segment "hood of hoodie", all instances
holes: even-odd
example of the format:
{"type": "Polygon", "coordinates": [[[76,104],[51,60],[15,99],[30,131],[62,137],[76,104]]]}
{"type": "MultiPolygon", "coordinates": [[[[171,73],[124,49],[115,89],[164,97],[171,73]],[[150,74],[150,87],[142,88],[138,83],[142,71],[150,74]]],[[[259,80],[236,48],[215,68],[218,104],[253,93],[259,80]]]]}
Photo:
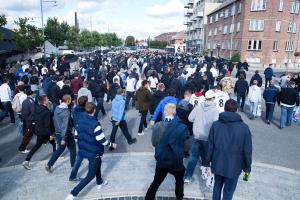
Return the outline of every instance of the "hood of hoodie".
{"type": "Polygon", "coordinates": [[[217,107],[216,106],[215,102],[211,101],[207,101],[207,100],[201,104],[202,107],[205,112],[209,112],[208,111],[213,109],[217,107]]]}
{"type": "Polygon", "coordinates": [[[60,104],[60,105],[56,107],[56,110],[58,111],[56,111],[59,116],[60,114],[66,111],[68,111],[68,109],[69,109],[67,104],[63,103],[60,104]]]}
{"type": "Polygon", "coordinates": [[[118,101],[125,100],[125,97],[121,95],[116,95],[114,99],[114,100],[118,101]]]}
{"type": "Polygon", "coordinates": [[[74,112],[78,112],[77,113],[81,112],[85,112],[85,109],[82,107],[78,105],[74,108],[74,112]]]}
{"type": "Polygon", "coordinates": [[[175,97],[171,96],[168,96],[164,98],[163,101],[165,104],[170,103],[175,103],[176,106],[177,102],[177,99],[175,97]]]}
{"type": "Polygon", "coordinates": [[[86,88],[81,88],[80,91],[80,93],[84,95],[84,96],[88,96],[89,90],[86,88]]]}
{"type": "Polygon", "coordinates": [[[40,106],[36,106],[35,109],[35,113],[39,115],[40,114],[43,112],[47,111],[49,109],[47,107],[43,105],[38,105],[40,106]]]}
{"type": "Polygon", "coordinates": [[[240,118],[242,117],[237,113],[231,112],[224,112],[219,115],[219,120],[223,123],[241,122],[244,121],[240,118]]]}

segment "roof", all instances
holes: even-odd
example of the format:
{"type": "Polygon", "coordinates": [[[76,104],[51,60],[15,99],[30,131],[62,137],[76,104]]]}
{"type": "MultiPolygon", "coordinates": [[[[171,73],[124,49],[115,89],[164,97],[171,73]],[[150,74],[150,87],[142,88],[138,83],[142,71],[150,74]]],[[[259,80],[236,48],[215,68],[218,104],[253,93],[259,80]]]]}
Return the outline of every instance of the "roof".
{"type": "Polygon", "coordinates": [[[185,31],[181,31],[179,32],[171,38],[173,39],[171,40],[184,40],[186,37],[185,31]]]}
{"type": "Polygon", "coordinates": [[[215,13],[216,12],[232,4],[237,1],[240,1],[238,0],[228,0],[226,1],[219,6],[214,10],[208,14],[206,15],[208,16],[215,13]]]}
{"type": "Polygon", "coordinates": [[[16,50],[16,44],[14,40],[13,39],[13,34],[14,32],[9,29],[2,27],[0,27],[0,33],[4,35],[3,41],[2,39],[0,42],[0,54],[13,51],[16,50]]]}

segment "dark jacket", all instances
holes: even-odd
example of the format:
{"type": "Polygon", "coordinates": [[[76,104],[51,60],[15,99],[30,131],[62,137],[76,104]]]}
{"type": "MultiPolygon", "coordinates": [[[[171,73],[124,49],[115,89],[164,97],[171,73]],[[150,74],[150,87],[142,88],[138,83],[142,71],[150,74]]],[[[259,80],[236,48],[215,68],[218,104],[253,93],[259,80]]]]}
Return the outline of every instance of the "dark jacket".
{"type": "Polygon", "coordinates": [[[113,100],[117,94],[117,91],[120,87],[120,85],[116,83],[113,83],[110,87],[110,89],[109,92],[110,90],[111,100],[113,100]]]}
{"type": "Polygon", "coordinates": [[[68,85],[64,85],[60,91],[60,98],[61,100],[63,96],[67,94],[71,96],[72,100],[76,99],[74,98],[74,94],[70,86],[68,85]]]}
{"type": "Polygon", "coordinates": [[[52,103],[56,103],[58,104],[60,103],[59,99],[60,101],[60,90],[59,86],[55,83],[52,82],[49,86],[48,90],[48,94],[47,95],[49,99],[52,103]]]}
{"type": "Polygon", "coordinates": [[[270,103],[275,104],[276,101],[279,94],[279,89],[274,86],[275,85],[271,85],[265,89],[263,93],[263,97],[266,103],[270,103]]]}
{"type": "MultiPolygon", "coordinates": [[[[178,118],[174,118],[171,122],[160,122],[156,124],[153,128],[152,134],[156,135],[161,138],[159,138],[159,144],[155,148],[155,158],[157,162],[157,167],[164,168],[176,170],[181,170],[184,168],[183,164],[184,152],[185,142],[189,137],[189,133],[188,129],[184,123],[178,118]],[[162,126],[165,128],[158,128],[162,126]],[[161,133],[160,130],[164,130],[161,133]]],[[[155,141],[155,136],[152,136],[152,141],[155,141]]]]}
{"type": "Polygon", "coordinates": [[[152,96],[152,98],[150,104],[149,110],[151,115],[153,115],[155,111],[156,108],[161,100],[167,96],[167,94],[168,93],[164,92],[157,90],[157,92],[156,90],[152,96]]]}
{"type": "Polygon", "coordinates": [[[71,82],[71,88],[74,94],[77,95],[80,88],[83,87],[83,83],[81,79],[72,79],[71,82]]]}
{"type": "Polygon", "coordinates": [[[254,80],[256,80],[258,82],[257,86],[260,87],[261,87],[263,82],[262,77],[258,74],[254,74],[251,79],[250,84],[250,86],[253,85],[254,80]]]}
{"type": "Polygon", "coordinates": [[[193,109],[193,105],[191,104],[187,101],[183,99],[184,100],[179,101],[178,105],[177,103],[176,112],[177,116],[179,117],[188,128],[191,135],[192,135],[193,125],[193,123],[188,120],[188,118],[193,109]]]}
{"type": "Polygon", "coordinates": [[[248,82],[244,79],[239,79],[236,83],[234,89],[234,93],[236,93],[241,95],[245,95],[247,92],[248,94],[249,88],[248,82]]]}
{"type": "Polygon", "coordinates": [[[281,88],[281,92],[279,93],[277,101],[279,105],[281,103],[292,106],[293,105],[299,106],[299,95],[296,90],[296,89],[289,87],[285,88],[281,88]]]}
{"type": "Polygon", "coordinates": [[[272,79],[272,78],[274,75],[273,69],[270,67],[269,67],[265,69],[264,74],[266,79],[272,79]]]}
{"type": "Polygon", "coordinates": [[[167,74],[164,74],[161,78],[161,82],[165,85],[166,89],[169,89],[170,87],[170,85],[172,81],[172,77],[167,74]]]}
{"type": "Polygon", "coordinates": [[[73,109],[72,115],[73,117],[73,123],[75,128],[78,123],[78,120],[86,114],[85,109],[82,107],[78,105],[73,109]]]}
{"type": "Polygon", "coordinates": [[[49,136],[54,134],[55,130],[51,112],[46,106],[42,105],[37,105],[35,108],[34,116],[35,126],[35,134],[38,136],[49,136]]]}
{"type": "Polygon", "coordinates": [[[139,88],[136,93],[137,100],[138,104],[137,104],[139,112],[140,111],[148,111],[150,104],[151,100],[151,96],[152,96],[150,91],[146,88],[142,86],[142,87],[139,88]]]}
{"type": "Polygon", "coordinates": [[[22,119],[26,121],[31,122],[31,123],[34,122],[34,112],[36,104],[35,103],[34,99],[30,98],[32,97],[26,97],[28,98],[24,100],[22,104],[22,108],[21,111],[22,115],[22,119]]]}
{"type": "Polygon", "coordinates": [[[105,82],[98,82],[94,80],[92,80],[89,84],[88,88],[91,92],[93,97],[96,98],[104,98],[105,93],[107,93],[107,88],[106,90],[105,82]]]}
{"type": "Polygon", "coordinates": [[[217,175],[223,176],[229,178],[237,178],[241,174],[242,170],[246,172],[251,172],[252,154],[252,142],[251,133],[248,127],[242,120],[240,115],[236,113],[230,112],[224,112],[219,115],[219,120],[213,123],[210,132],[208,140],[209,144],[208,157],[211,164],[211,168],[213,173],[217,175]]]}

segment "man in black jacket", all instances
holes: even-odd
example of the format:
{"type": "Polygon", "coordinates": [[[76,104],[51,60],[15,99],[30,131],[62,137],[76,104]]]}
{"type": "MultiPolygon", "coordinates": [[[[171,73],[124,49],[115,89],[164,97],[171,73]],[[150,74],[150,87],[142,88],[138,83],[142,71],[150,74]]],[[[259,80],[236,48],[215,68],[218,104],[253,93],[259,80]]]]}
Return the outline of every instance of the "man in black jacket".
{"type": "Polygon", "coordinates": [[[284,88],[283,86],[277,100],[278,103],[281,107],[280,126],[280,129],[283,129],[285,124],[285,122],[287,126],[291,126],[292,119],[295,106],[299,107],[299,95],[295,88],[295,86],[296,86],[294,81],[289,81],[288,86],[289,87],[284,88]]]}
{"type": "Polygon", "coordinates": [[[35,98],[36,94],[31,90],[29,89],[26,93],[27,95],[27,99],[23,101],[22,106],[22,111],[21,109],[23,123],[25,123],[26,131],[23,137],[22,142],[18,149],[20,153],[25,153],[23,154],[29,153],[29,149],[28,151],[26,148],[30,141],[33,135],[34,129],[34,120],[35,102],[35,98]]]}
{"type": "Polygon", "coordinates": [[[262,81],[263,83],[262,77],[260,75],[258,70],[256,70],[254,75],[252,77],[250,81],[250,86],[252,86],[255,79],[256,80],[257,80],[258,83],[257,84],[258,87],[261,87],[262,85],[262,81]]]}
{"type": "Polygon", "coordinates": [[[97,119],[100,109],[101,111],[103,116],[106,115],[106,112],[103,105],[104,101],[104,96],[107,91],[105,84],[105,80],[104,80],[101,78],[97,79],[94,75],[91,75],[91,81],[89,82],[88,89],[91,91],[92,95],[92,96],[97,103],[96,112],[95,111],[95,116],[97,119]]]}
{"type": "Polygon", "coordinates": [[[52,81],[49,86],[48,90],[48,94],[47,95],[49,99],[53,105],[53,114],[55,109],[60,103],[60,89],[58,85],[56,84],[58,80],[58,77],[54,76],[52,79],[52,81]]]}
{"type": "Polygon", "coordinates": [[[66,80],[65,79],[64,84],[61,90],[60,89],[60,93],[59,97],[61,101],[62,99],[62,97],[67,94],[71,96],[73,102],[76,103],[74,102],[75,100],[74,93],[72,89],[71,88],[71,84],[70,80],[66,80]]]}
{"type": "Polygon", "coordinates": [[[43,95],[39,97],[39,105],[36,106],[34,113],[35,131],[35,135],[37,136],[37,140],[35,145],[31,150],[22,164],[23,165],[25,169],[30,170],[31,168],[29,164],[29,162],[38,149],[42,146],[42,144],[49,142],[53,147],[53,153],[56,149],[56,145],[53,134],[54,134],[54,126],[51,112],[50,111],[47,107],[47,105],[49,102],[48,98],[45,94],[41,94],[43,95]]]}
{"type": "Polygon", "coordinates": [[[241,116],[237,113],[237,102],[231,99],[225,103],[225,112],[221,113],[218,121],[214,122],[210,130],[208,141],[209,143],[208,157],[211,164],[212,173],[215,175],[215,180],[213,192],[213,200],[220,200],[221,198],[222,188],[223,190],[223,199],[231,200],[234,192],[237,185],[238,179],[242,171],[243,171],[249,175],[251,171],[252,157],[252,142],[251,133],[248,126],[242,121],[241,116]]]}
{"type": "Polygon", "coordinates": [[[240,107],[242,111],[243,110],[245,102],[246,96],[249,91],[249,87],[248,83],[245,79],[244,75],[240,75],[239,78],[239,79],[236,83],[234,89],[234,93],[236,93],[237,97],[237,102],[239,109],[240,107]],[[241,98],[242,100],[241,105],[240,102],[241,98]]]}

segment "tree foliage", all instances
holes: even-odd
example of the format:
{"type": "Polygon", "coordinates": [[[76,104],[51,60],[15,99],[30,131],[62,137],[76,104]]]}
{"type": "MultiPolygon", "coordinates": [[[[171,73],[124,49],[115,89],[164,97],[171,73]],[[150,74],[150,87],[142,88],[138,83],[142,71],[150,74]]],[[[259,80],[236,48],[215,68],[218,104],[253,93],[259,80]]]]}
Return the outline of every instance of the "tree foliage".
{"type": "Polygon", "coordinates": [[[165,47],[169,44],[168,43],[167,41],[160,41],[150,40],[149,43],[149,48],[153,48],[162,49],[167,48],[165,47]]]}
{"type": "MultiPolygon", "coordinates": [[[[4,15],[0,15],[0,27],[5,26],[7,24],[7,20],[5,15],[3,14],[4,15]]],[[[4,34],[0,33],[0,41],[2,41],[4,37],[4,34]]]]}
{"type": "Polygon", "coordinates": [[[232,55],[231,61],[234,62],[240,62],[240,54],[238,53],[236,53],[232,55]]]}
{"type": "Polygon", "coordinates": [[[125,42],[126,46],[135,46],[135,38],[132,36],[127,36],[125,42]]]}
{"type": "Polygon", "coordinates": [[[19,26],[18,30],[17,30],[13,36],[13,37],[16,42],[17,49],[21,51],[27,51],[35,49],[37,46],[41,45],[41,44],[43,40],[41,32],[38,28],[32,25],[28,24],[28,18],[19,18],[18,21],[15,21],[15,24],[19,26]]]}
{"type": "Polygon", "coordinates": [[[48,18],[44,31],[45,39],[50,41],[51,43],[57,45],[55,46],[59,46],[64,45],[64,43],[68,38],[68,33],[70,30],[71,29],[69,25],[65,22],[60,23],[57,18],[53,17],[55,18],[48,18]]]}

